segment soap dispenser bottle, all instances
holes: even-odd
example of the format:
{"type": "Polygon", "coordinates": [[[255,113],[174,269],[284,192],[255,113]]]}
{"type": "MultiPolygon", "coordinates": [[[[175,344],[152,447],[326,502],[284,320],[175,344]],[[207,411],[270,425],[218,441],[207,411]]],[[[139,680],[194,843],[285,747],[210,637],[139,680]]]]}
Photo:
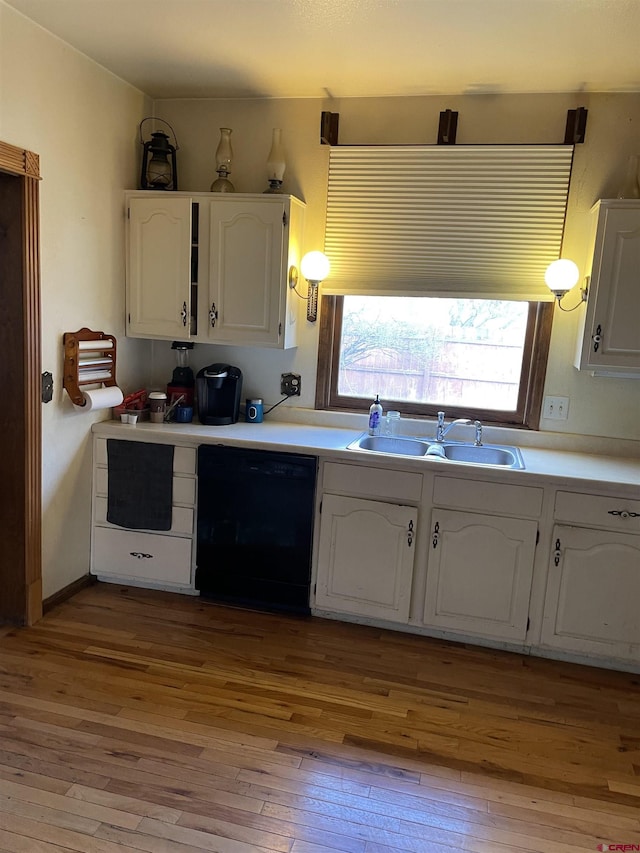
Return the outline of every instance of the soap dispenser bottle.
{"type": "Polygon", "coordinates": [[[374,403],[370,406],[369,413],[369,436],[380,435],[381,422],[383,411],[382,405],[380,404],[379,395],[376,395],[374,403]]]}

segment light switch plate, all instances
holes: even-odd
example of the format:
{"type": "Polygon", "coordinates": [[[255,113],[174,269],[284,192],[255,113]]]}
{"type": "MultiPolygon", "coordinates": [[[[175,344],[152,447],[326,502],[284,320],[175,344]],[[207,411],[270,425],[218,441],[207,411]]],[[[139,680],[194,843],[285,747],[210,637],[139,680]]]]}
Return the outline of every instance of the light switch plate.
{"type": "Polygon", "coordinates": [[[568,418],[569,402],[569,398],[562,396],[544,396],[543,417],[549,419],[566,420],[568,418]]]}

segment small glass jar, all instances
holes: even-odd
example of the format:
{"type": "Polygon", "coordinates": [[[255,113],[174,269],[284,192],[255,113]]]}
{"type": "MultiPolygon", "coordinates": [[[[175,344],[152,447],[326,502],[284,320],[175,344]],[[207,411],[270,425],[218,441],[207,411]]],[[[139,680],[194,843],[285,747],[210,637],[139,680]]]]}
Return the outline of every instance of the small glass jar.
{"type": "Polygon", "coordinates": [[[399,411],[391,410],[386,413],[383,434],[390,436],[398,436],[400,429],[400,421],[401,415],[399,411]]]}

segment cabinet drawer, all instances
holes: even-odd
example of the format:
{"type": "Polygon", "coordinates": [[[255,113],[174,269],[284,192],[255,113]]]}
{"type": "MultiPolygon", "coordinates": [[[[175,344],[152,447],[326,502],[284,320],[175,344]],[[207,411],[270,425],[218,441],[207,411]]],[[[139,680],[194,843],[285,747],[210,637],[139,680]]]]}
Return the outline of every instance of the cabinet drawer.
{"type": "Polygon", "coordinates": [[[466,480],[449,477],[436,476],[434,480],[433,501],[435,505],[460,509],[469,509],[499,515],[538,518],[542,510],[543,490],[539,488],[466,480]]]}
{"type": "Polygon", "coordinates": [[[195,475],[196,471],[196,452],[195,448],[191,448],[174,446],[174,461],[173,468],[174,474],[180,474],[195,475]]]}
{"type": "Polygon", "coordinates": [[[388,469],[378,469],[355,465],[347,465],[336,463],[324,463],[323,486],[324,491],[370,497],[377,497],[416,502],[421,499],[422,487],[422,475],[388,469]]]}
{"type": "MultiPolygon", "coordinates": [[[[195,478],[181,477],[173,476],[173,504],[185,504],[189,506],[194,506],[195,502],[196,483],[195,478]]],[[[95,494],[99,497],[108,497],[108,472],[107,468],[97,468],[95,471],[95,494]]]]}
{"type": "Polygon", "coordinates": [[[92,573],[101,576],[112,576],[151,581],[183,586],[191,585],[191,539],[99,527],[94,530],[92,573]]]}
{"type": "MultiPolygon", "coordinates": [[[[175,446],[174,449],[173,470],[174,474],[196,475],[196,452],[195,448],[175,446]]],[[[107,439],[97,438],[95,442],[95,460],[97,465],[102,466],[107,466],[108,462],[107,445],[107,439]]],[[[130,438],[121,440],[135,440],[130,438]]]]}
{"type": "Polygon", "coordinates": [[[559,491],[556,496],[554,516],[556,520],[588,527],[598,527],[640,534],[640,501],[627,498],[619,498],[559,491]]]}
{"type": "MultiPolygon", "coordinates": [[[[193,532],[193,509],[188,507],[177,507],[175,505],[172,509],[172,525],[169,532],[191,536],[193,532]]],[[[95,523],[108,525],[107,518],[108,501],[106,497],[96,497],[95,502],[95,523]]],[[[123,529],[118,526],[117,529],[123,529]]]]}
{"type": "Polygon", "coordinates": [[[191,506],[195,506],[196,484],[196,480],[191,478],[174,476],[173,481],[173,504],[184,504],[191,506]]]}

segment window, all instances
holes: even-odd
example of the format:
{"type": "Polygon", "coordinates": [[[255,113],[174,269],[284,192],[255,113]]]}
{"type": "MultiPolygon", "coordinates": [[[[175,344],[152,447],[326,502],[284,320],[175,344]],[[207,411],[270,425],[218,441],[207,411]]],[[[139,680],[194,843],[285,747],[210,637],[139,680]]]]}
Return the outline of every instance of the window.
{"type": "Polygon", "coordinates": [[[477,417],[484,421],[537,428],[539,418],[553,307],[550,303],[464,298],[347,295],[322,298],[317,407],[365,412],[378,393],[386,409],[399,409],[403,414],[433,416],[441,409],[451,416],[477,417]]]}
{"type": "Polygon", "coordinates": [[[491,423],[538,428],[553,313],[552,297],[543,281],[547,265],[560,256],[573,154],[572,145],[488,145],[418,146],[335,146],[330,149],[325,246],[332,270],[323,287],[316,407],[365,412],[377,392],[386,407],[411,415],[434,416],[439,409],[451,416],[473,417],[491,423]]]}

